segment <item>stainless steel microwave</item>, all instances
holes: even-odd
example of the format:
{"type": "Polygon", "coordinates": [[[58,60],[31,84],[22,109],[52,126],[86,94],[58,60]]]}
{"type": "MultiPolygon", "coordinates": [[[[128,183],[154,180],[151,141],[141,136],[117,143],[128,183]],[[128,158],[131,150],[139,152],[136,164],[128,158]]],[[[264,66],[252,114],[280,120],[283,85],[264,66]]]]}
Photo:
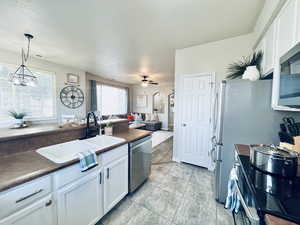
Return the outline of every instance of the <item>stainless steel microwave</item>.
{"type": "Polygon", "coordinates": [[[288,107],[292,108],[296,108],[300,109],[300,43],[297,45],[286,54],[282,57],[280,59],[280,75],[279,96],[279,105],[288,107]]]}

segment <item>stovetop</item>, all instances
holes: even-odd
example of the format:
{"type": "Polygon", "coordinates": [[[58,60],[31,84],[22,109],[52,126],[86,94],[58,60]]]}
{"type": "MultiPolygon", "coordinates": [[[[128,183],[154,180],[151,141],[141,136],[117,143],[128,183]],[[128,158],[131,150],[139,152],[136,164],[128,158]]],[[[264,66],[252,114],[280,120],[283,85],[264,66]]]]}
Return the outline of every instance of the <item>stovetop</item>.
{"type": "Polygon", "coordinates": [[[300,177],[296,177],[292,179],[289,179],[264,173],[257,169],[253,167],[250,163],[250,157],[248,156],[239,155],[239,159],[242,167],[243,173],[244,174],[255,201],[256,208],[263,214],[269,214],[277,216],[300,224],[300,177]]]}

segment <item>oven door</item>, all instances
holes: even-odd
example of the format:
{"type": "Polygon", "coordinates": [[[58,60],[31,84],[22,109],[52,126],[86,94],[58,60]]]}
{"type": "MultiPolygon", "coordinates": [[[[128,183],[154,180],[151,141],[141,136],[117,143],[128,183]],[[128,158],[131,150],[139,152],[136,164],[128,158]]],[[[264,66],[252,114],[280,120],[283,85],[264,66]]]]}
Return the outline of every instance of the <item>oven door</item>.
{"type": "Polygon", "coordinates": [[[246,181],[243,173],[239,165],[237,164],[235,168],[236,168],[238,177],[238,181],[236,181],[236,191],[240,201],[241,207],[239,211],[235,216],[235,224],[238,225],[260,225],[261,223],[260,216],[259,218],[253,197],[253,196],[248,185],[246,181]]]}

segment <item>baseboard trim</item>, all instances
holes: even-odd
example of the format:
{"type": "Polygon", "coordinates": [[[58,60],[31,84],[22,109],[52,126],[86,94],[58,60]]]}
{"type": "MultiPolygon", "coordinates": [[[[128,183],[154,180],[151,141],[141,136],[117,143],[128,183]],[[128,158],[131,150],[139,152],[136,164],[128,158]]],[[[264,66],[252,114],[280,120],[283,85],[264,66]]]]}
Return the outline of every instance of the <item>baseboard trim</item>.
{"type": "Polygon", "coordinates": [[[178,163],[182,162],[177,158],[173,157],[172,160],[178,163]]]}

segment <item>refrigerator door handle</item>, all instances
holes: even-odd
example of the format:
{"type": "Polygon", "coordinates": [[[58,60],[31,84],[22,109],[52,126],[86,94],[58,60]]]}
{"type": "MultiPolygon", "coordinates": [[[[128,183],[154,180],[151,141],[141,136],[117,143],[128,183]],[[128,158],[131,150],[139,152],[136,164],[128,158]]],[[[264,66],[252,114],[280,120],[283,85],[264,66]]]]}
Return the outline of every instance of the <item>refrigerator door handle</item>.
{"type": "Polygon", "coordinates": [[[214,101],[213,112],[213,132],[215,133],[217,129],[217,125],[218,121],[217,122],[218,117],[217,119],[218,115],[218,112],[219,108],[218,110],[219,100],[219,96],[218,92],[216,92],[214,101]]]}
{"type": "Polygon", "coordinates": [[[218,144],[217,143],[215,134],[211,139],[212,144],[214,145],[218,144]]]}

